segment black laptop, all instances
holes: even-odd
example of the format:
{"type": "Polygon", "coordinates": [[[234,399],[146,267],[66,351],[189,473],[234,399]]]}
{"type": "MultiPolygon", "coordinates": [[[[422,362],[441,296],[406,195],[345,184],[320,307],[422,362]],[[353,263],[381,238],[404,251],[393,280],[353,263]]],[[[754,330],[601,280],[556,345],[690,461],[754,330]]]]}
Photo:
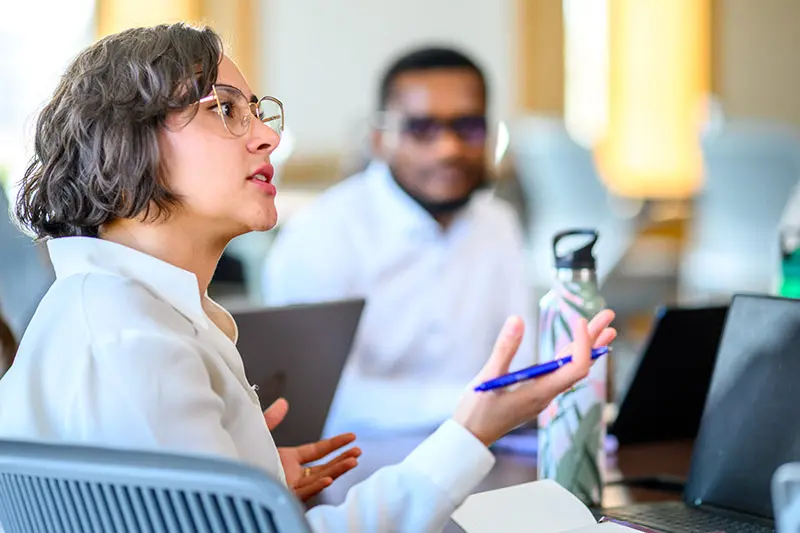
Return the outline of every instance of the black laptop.
{"type": "Polygon", "coordinates": [[[678,307],[662,307],[656,314],[653,327],[635,373],[621,401],[617,416],[609,431],[623,444],[691,439],[696,438],[719,347],[728,306],[694,308],[678,307]],[[676,394],[679,385],[680,394],[676,394]]]}
{"type": "MultiPolygon", "coordinates": [[[[770,497],[770,480],[777,468],[784,463],[800,460],[800,301],[766,296],[738,295],[733,299],[728,314],[693,454],[691,467],[682,502],[651,503],[604,510],[604,514],[663,532],[774,531],[773,510],[770,497]]],[[[673,395],[681,394],[678,382],[673,395]]]]}

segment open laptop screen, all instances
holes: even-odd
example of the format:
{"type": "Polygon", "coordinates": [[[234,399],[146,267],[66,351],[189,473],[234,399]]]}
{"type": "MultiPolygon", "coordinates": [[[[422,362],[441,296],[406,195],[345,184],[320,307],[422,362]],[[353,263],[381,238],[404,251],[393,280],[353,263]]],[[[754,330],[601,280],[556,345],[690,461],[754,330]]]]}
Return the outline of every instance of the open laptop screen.
{"type": "Polygon", "coordinates": [[[654,327],[635,374],[627,389],[616,419],[609,432],[617,437],[621,444],[689,439],[696,438],[717,355],[728,306],[696,308],[662,308],[656,315],[654,327]],[[675,393],[679,382],[680,394],[675,393]]]}
{"type": "MultiPolygon", "coordinates": [[[[783,463],[800,460],[800,301],[763,296],[736,295],[729,310],[695,448],[685,496],[688,503],[703,503],[772,519],[770,480],[777,468],[783,463]]],[[[675,393],[680,394],[680,383],[675,386],[675,393]]]]}
{"type": "Polygon", "coordinates": [[[278,446],[293,446],[315,441],[321,438],[327,415],[350,352],[365,303],[364,299],[356,299],[320,303],[258,309],[233,313],[239,328],[238,346],[248,379],[259,388],[258,395],[263,409],[280,397],[286,398],[291,406],[287,418],[271,432],[278,446]]]}

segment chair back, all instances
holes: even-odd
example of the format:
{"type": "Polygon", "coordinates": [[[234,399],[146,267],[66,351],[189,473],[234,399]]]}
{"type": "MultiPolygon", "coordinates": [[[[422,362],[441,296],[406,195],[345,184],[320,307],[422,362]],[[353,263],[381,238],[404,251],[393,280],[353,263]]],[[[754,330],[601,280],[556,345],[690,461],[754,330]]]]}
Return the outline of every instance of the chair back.
{"type": "Polygon", "coordinates": [[[143,532],[166,533],[214,533],[219,532],[260,533],[311,532],[301,505],[283,484],[259,470],[231,461],[201,456],[190,456],[164,453],[18,441],[0,441],[0,531],[7,533],[49,532],[54,533],[110,533],[143,532]]]}

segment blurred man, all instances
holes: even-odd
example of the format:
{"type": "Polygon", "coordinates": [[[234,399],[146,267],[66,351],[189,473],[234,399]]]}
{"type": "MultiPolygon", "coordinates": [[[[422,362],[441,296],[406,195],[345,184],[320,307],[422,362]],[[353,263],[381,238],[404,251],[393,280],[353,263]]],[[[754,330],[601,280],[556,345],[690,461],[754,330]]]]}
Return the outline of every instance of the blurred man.
{"type": "MultiPolygon", "coordinates": [[[[353,349],[329,417],[327,431],[414,430],[432,429],[451,414],[466,385],[487,359],[498,331],[509,314],[528,316],[529,296],[524,274],[521,229],[510,207],[483,189],[487,182],[487,83],[483,72],[473,61],[455,50],[432,48],[415,51],[397,60],[386,72],[380,87],[379,106],[373,138],[374,159],[365,171],[326,191],[309,209],[296,215],[283,227],[270,254],[264,273],[265,301],[272,306],[365,296],[367,301],[353,349]]],[[[532,362],[535,325],[526,320],[529,332],[515,362],[521,367],[532,362]]]]}

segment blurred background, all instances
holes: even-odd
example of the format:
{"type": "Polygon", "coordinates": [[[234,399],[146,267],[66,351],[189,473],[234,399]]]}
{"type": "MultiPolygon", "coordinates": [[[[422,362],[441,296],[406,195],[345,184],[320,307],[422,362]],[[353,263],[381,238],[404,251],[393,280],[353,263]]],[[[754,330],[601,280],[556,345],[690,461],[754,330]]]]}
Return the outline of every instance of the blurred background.
{"type": "MultiPolygon", "coordinates": [[[[602,293],[620,315],[616,378],[625,380],[651,325],[654,309],[663,304],[691,305],[728,300],[734,292],[775,292],[781,280],[781,234],[792,252],[792,210],[787,206],[800,174],[800,4],[795,0],[408,0],[401,2],[345,0],[4,0],[0,29],[0,181],[5,191],[0,210],[3,214],[31,153],[32,126],[36,111],[48,97],[69,60],[92,40],[128,27],[183,20],[208,23],[218,30],[255,91],[280,97],[286,105],[287,134],[274,158],[279,188],[277,202],[282,223],[328,187],[363,167],[368,157],[367,126],[376,104],[378,79],[391,58],[413,46],[431,43],[454,45],[476,57],[489,76],[495,145],[493,156],[496,193],[514,205],[526,230],[532,307],[552,281],[552,234],[566,227],[591,226],[601,231],[597,254],[602,293]]],[[[53,277],[44,255],[9,224],[0,224],[0,300],[18,337],[53,277]]],[[[260,270],[276,231],[245,236],[232,243],[212,285],[211,294],[230,307],[250,305],[258,301],[260,270]]]]}

